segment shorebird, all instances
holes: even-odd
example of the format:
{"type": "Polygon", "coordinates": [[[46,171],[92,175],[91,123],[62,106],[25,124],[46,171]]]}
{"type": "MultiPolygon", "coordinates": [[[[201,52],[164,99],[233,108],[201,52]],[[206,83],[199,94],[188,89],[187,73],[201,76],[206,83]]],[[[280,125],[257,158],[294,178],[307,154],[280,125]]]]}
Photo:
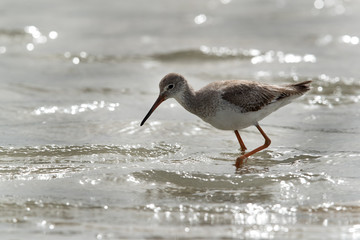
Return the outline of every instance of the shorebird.
{"type": "Polygon", "coordinates": [[[214,82],[209,84],[197,91],[193,89],[182,75],[175,73],[169,73],[161,79],[159,85],[160,93],[157,99],[139,126],[142,126],[158,106],[164,101],[170,98],[173,98],[188,111],[196,115],[214,127],[223,130],[230,130],[234,131],[242,151],[242,155],[236,159],[235,165],[237,169],[243,165],[244,161],[250,156],[266,148],[270,145],[271,141],[260,126],[258,122],[273,112],[289,103],[309,90],[311,81],[306,81],[282,86],[272,85],[246,80],[227,80],[214,82]],[[247,149],[238,131],[239,130],[253,125],[256,127],[265,139],[265,143],[249,152],[245,153],[247,149]]]}

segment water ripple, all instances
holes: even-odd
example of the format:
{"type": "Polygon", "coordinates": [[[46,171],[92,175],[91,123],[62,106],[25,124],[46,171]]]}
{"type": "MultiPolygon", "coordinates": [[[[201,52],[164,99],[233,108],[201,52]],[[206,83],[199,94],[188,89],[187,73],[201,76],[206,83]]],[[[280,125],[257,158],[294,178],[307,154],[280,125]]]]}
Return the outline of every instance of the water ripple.
{"type": "MultiPolygon", "coordinates": [[[[144,61],[150,63],[149,61],[153,60],[163,62],[177,61],[181,62],[196,61],[215,61],[239,59],[242,60],[250,60],[251,64],[267,63],[271,63],[275,62],[280,63],[317,63],[316,55],[307,53],[303,54],[287,53],[282,51],[270,50],[264,51],[252,48],[248,49],[223,47],[212,47],[203,45],[196,49],[183,49],[161,53],[155,53],[148,55],[105,55],[107,54],[99,55],[93,54],[85,51],[73,52],[68,51],[61,55],[57,55],[58,58],[68,61],[76,65],[83,63],[94,63],[98,62],[103,63],[113,63],[133,61],[144,61]]],[[[153,61],[151,64],[155,64],[153,61]]]]}
{"type": "Polygon", "coordinates": [[[325,74],[322,74],[316,77],[310,79],[314,80],[313,81],[312,86],[312,90],[309,95],[309,101],[308,99],[310,105],[323,105],[332,108],[337,105],[345,104],[349,104],[356,103],[360,101],[360,83],[353,78],[337,77],[332,77],[325,74]]]}
{"type": "Polygon", "coordinates": [[[153,58],[160,61],[203,61],[235,59],[249,59],[252,64],[267,63],[277,62],[280,63],[298,63],[302,62],[309,63],[316,63],[316,57],[312,54],[307,54],[301,55],[290,53],[286,53],[281,51],[277,51],[271,50],[263,52],[257,49],[237,49],[225,47],[211,47],[202,45],[199,49],[183,50],[152,55],[153,58]]]}
{"type": "Polygon", "coordinates": [[[12,147],[0,147],[0,157],[16,158],[20,158],[49,157],[57,157],[82,156],[96,155],[107,154],[111,154],[135,157],[144,157],[148,158],[157,157],[174,153],[180,150],[180,146],[162,143],[158,144],[152,144],[151,147],[142,147],[139,145],[124,145],[119,146],[115,145],[89,145],[77,146],[71,145],[67,146],[51,145],[40,146],[30,147],[22,147],[18,148],[12,147]]]}
{"type": "Polygon", "coordinates": [[[73,164],[69,165],[70,164],[39,164],[36,166],[18,166],[14,165],[10,166],[4,166],[0,167],[0,180],[4,181],[15,180],[49,180],[57,178],[63,178],[72,175],[70,174],[79,173],[89,169],[83,166],[77,166],[73,164]]]}
{"type": "Polygon", "coordinates": [[[360,213],[360,209],[358,205],[340,206],[330,203],[322,203],[319,211],[316,206],[284,206],[278,203],[272,204],[240,203],[236,205],[228,204],[206,206],[194,204],[183,204],[172,206],[168,206],[160,204],[149,203],[149,204],[136,207],[137,210],[148,212],[153,214],[153,220],[163,222],[186,223],[192,226],[197,225],[230,224],[244,226],[265,226],[265,230],[271,232],[280,230],[280,226],[285,222],[289,224],[304,223],[304,222],[323,225],[330,222],[336,222],[336,220],[332,220],[334,216],[348,212],[353,214],[349,222],[353,224],[357,222],[356,218],[360,213]],[[317,213],[316,218],[311,215],[317,213]]]}
{"type": "Polygon", "coordinates": [[[256,78],[269,80],[275,79],[282,78],[281,82],[289,82],[293,81],[298,82],[310,80],[312,81],[311,86],[311,90],[298,100],[296,101],[301,101],[306,102],[311,106],[325,106],[329,108],[333,108],[337,106],[358,103],[360,100],[360,82],[355,78],[351,77],[335,76],[331,76],[324,73],[316,76],[303,76],[293,73],[289,75],[283,72],[279,72],[279,76],[272,76],[272,73],[266,72],[261,71],[257,73],[256,78]]]}
{"type": "Polygon", "coordinates": [[[26,50],[30,52],[34,51],[37,46],[48,43],[49,41],[54,40],[58,38],[58,32],[54,30],[46,33],[42,32],[38,27],[30,25],[31,26],[26,26],[22,29],[0,29],[0,37],[5,39],[6,46],[0,46],[0,55],[9,52],[14,52],[20,51],[26,50]]]}

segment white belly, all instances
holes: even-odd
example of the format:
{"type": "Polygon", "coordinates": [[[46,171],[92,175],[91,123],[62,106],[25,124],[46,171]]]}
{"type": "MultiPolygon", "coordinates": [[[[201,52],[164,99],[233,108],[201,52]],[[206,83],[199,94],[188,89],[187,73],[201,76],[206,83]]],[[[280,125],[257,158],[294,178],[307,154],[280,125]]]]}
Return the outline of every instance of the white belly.
{"type": "Polygon", "coordinates": [[[236,113],[238,112],[224,110],[224,111],[219,112],[215,115],[217,116],[207,118],[203,120],[207,122],[216,128],[223,130],[239,130],[248,127],[257,123],[258,119],[257,114],[256,112],[246,113],[236,113]]]}
{"type": "Polygon", "coordinates": [[[218,111],[215,116],[208,117],[203,119],[206,123],[207,122],[216,128],[223,130],[239,130],[250,126],[255,125],[261,120],[277,109],[287,104],[282,103],[282,104],[277,103],[275,104],[271,104],[257,111],[250,112],[244,113],[234,111],[230,109],[218,111]]]}

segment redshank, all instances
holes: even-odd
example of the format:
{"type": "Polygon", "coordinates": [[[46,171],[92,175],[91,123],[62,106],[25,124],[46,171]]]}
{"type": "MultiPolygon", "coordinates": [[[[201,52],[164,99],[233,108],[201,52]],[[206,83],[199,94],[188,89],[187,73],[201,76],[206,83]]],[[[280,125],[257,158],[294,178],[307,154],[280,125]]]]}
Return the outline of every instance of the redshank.
{"type": "Polygon", "coordinates": [[[230,130],[234,131],[241,148],[243,155],[237,158],[235,164],[236,168],[241,167],[246,159],[250,156],[266,148],[270,145],[271,141],[262,129],[258,122],[276,110],[288,104],[294,99],[302,95],[309,90],[311,81],[306,81],[282,86],[272,85],[252,81],[242,80],[228,80],[215,82],[211,83],[197,91],[193,89],[182,75],[175,73],[169,73],[159,82],[160,93],[157,99],[139,126],[142,126],[156,108],[164,101],[170,98],[174,98],[188,111],[198,116],[204,121],[221,130],[230,130]],[[249,152],[245,153],[246,147],[238,131],[239,130],[253,125],[256,127],[265,139],[265,143],[249,152]]]}

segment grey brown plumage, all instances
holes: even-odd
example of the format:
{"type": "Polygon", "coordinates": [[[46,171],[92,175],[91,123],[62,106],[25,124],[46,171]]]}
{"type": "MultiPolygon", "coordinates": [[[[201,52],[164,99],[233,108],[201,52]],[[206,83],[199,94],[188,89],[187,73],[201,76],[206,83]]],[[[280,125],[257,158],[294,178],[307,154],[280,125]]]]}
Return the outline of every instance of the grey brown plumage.
{"type": "Polygon", "coordinates": [[[160,93],[157,99],[143,120],[140,125],[142,126],[156,108],[164,101],[169,98],[175,98],[185,109],[194,114],[218,129],[234,131],[238,140],[242,150],[245,151],[246,147],[237,130],[253,125],[256,127],[265,139],[265,144],[251,151],[240,156],[236,161],[236,167],[238,168],[242,165],[243,160],[257,152],[268,147],[272,142],[259,125],[258,122],[271,113],[291,102],[294,99],[302,95],[309,90],[311,81],[306,81],[294,84],[280,86],[242,80],[234,80],[220,81],[211,83],[197,91],[191,87],[182,75],[174,73],[169,73],[159,82],[160,93]]]}
{"type": "Polygon", "coordinates": [[[278,86],[263,84],[255,82],[249,81],[234,80],[233,84],[229,85],[229,87],[221,90],[223,91],[221,97],[230,103],[240,107],[242,113],[257,111],[270,104],[285,98],[290,97],[296,95],[301,95],[309,90],[309,85],[312,81],[307,81],[295,84],[283,86],[278,86]]]}

